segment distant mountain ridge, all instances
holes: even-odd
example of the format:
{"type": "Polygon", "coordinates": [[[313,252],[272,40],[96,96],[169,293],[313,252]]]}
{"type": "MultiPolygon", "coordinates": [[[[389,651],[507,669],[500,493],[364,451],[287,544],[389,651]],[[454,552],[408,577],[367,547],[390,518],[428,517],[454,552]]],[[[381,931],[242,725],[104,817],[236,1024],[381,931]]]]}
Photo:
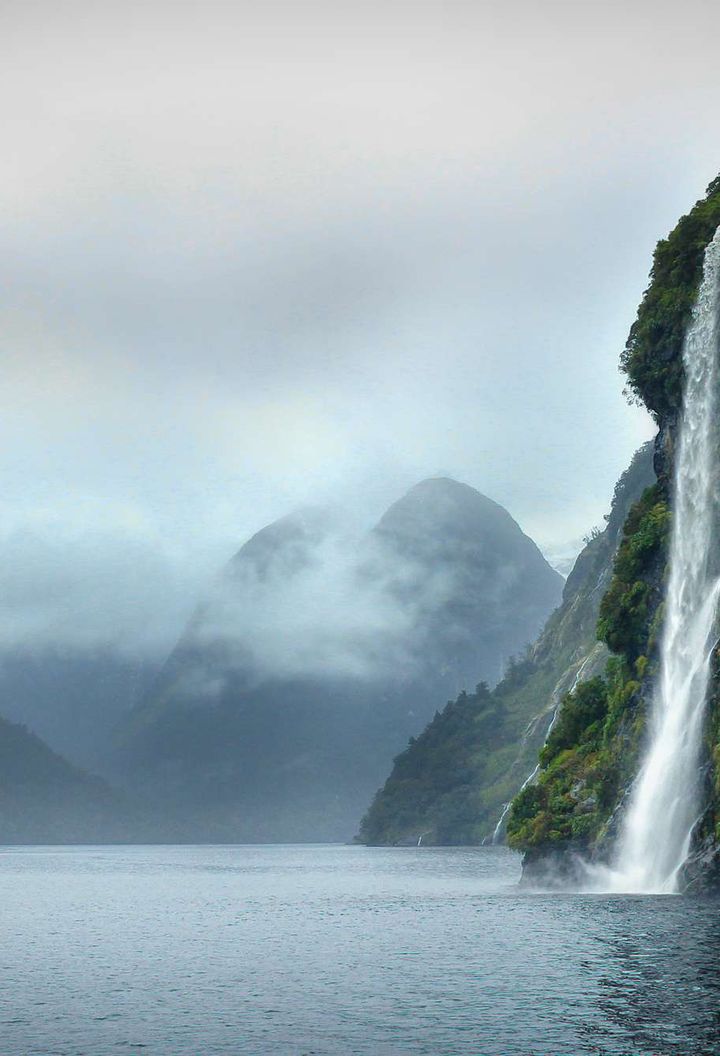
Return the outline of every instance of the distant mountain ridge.
{"type": "Polygon", "coordinates": [[[35,648],[10,650],[0,655],[0,708],[7,719],[25,725],[76,766],[93,769],[97,767],[112,731],[120,720],[147,692],[158,665],[149,659],[123,657],[111,649],[64,650],[35,648]]]}
{"type": "Polygon", "coordinates": [[[109,842],[126,839],[131,832],[136,839],[141,831],[136,819],[131,822],[123,803],[102,780],[76,768],[52,750],[39,738],[25,727],[0,717],[0,843],[70,843],[109,842]]]}
{"type": "Polygon", "coordinates": [[[339,840],[351,838],[370,795],[409,736],[420,731],[441,700],[480,680],[496,681],[507,659],[531,641],[561,595],[562,579],[505,510],[468,486],[444,477],[421,482],[390,508],[367,538],[352,543],[338,535],[331,517],[325,511],[304,511],[268,526],[246,543],[225,569],[207,600],[200,606],[144,703],[121,725],[111,766],[118,778],[159,805],[177,838],[266,841],[339,840]]]}

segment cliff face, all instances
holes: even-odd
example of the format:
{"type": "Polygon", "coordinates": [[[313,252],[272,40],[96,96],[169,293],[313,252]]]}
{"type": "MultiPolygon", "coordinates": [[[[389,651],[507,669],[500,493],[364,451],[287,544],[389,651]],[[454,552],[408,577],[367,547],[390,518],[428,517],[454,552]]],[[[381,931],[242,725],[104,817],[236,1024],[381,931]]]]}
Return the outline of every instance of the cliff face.
{"type": "Polygon", "coordinates": [[[172,838],[285,842],[350,839],[371,796],[390,767],[392,756],[428,721],[438,701],[483,678],[495,682],[504,659],[531,640],[561,596],[562,580],[505,510],[470,487],[436,477],[418,485],[389,509],[369,537],[354,544],[335,538],[333,525],[324,514],[312,511],[268,526],[241,549],[196,615],[148,697],[122,727],[111,773],[163,809],[172,838]]]}
{"type": "Polygon", "coordinates": [[[368,844],[416,843],[421,837],[424,844],[475,844],[504,835],[503,809],[533,771],[549,725],[561,700],[579,677],[587,678],[604,668],[608,650],[597,640],[595,632],[600,602],[611,578],[613,558],[629,508],[654,478],[651,444],[639,451],[617,485],[605,529],[587,542],[566,582],[561,603],[548,620],[539,638],[522,659],[511,662],[505,677],[493,691],[483,684],[472,694],[462,694],[437,714],[427,728],[395,759],[392,772],[362,821],[359,839],[368,844]]]}
{"type": "MultiPolygon", "coordinates": [[[[516,797],[509,816],[508,842],[525,853],[525,876],[540,876],[548,867],[569,869],[573,850],[600,862],[610,857],[629,788],[637,772],[646,734],[646,719],[658,672],[658,648],[663,616],[667,555],[671,518],[673,462],[683,385],[682,345],[702,274],[704,252],[720,221],[720,177],[708,189],[707,194],[656,249],[649,287],[645,294],[622,357],[630,392],[650,409],[660,426],[653,455],[657,480],[630,510],[615,560],[612,579],[599,607],[598,636],[613,653],[603,673],[580,685],[564,699],[558,720],[541,752],[538,780],[516,797]]],[[[717,884],[720,837],[720,699],[717,661],[708,714],[704,768],[705,810],[686,871],[685,885],[717,884]]]]}

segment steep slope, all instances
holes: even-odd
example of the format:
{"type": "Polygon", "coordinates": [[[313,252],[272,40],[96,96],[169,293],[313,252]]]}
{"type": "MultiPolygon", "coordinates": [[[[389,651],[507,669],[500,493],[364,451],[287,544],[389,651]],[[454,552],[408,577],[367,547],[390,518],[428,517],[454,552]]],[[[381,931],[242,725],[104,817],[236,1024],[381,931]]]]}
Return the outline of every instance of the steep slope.
{"type": "Polygon", "coordinates": [[[307,511],[271,525],[246,544],[221,576],[207,602],[198,611],[147,699],[120,731],[114,769],[125,782],[163,804],[172,831],[190,839],[285,840],[327,840],[351,838],[369,798],[399,748],[428,721],[437,700],[481,679],[496,680],[503,660],[530,640],[559,598],[562,581],[505,510],[467,486],[440,477],[421,483],[390,509],[366,539],[351,544],[325,512],[307,511]]]}
{"type": "MultiPolygon", "coordinates": [[[[631,391],[653,411],[659,425],[655,459],[658,480],[630,511],[614,567],[613,579],[601,603],[598,633],[614,653],[604,673],[565,698],[559,720],[543,750],[538,782],[515,799],[508,826],[510,844],[526,851],[526,877],[572,871],[575,851],[602,863],[610,858],[627,798],[646,740],[646,718],[658,675],[658,647],[662,625],[668,540],[672,517],[671,483],[683,384],[682,345],[701,277],[704,253],[720,222],[720,177],[708,189],[707,194],[656,249],[651,277],[622,359],[631,391]]],[[[685,876],[686,883],[717,883],[719,876],[720,709],[716,668],[706,730],[704,814],[695,831],[694,848],[685,876]]]]}
{"type": "Polygon", "coordinates": [[[363,819],[359,839],[368,844],[424,843],[471,844],[502,836],[504,807],[534,769],[538,752],[559,702],[578,677],[586,678],[604,666],[606,651],[597,643],[595,629],[601,597],[610,581],[613,557],[628,509],[654,477],[651,444],[641,448],[617,485],[605,529],[587,542],[566,582],[561,605],[550,617],[542,633],[523,659],[512,662],[503,681],[492,692],[483,684],[472,694],[462,694],[436,715],[428,727],[395,760],[391,774],[363,819]]]}
{"type": "Polygon", "coordinates": [[[24,727],[0,718],[0,843],[54,843],[105,842],[126,838],[131,833],[137,836],[141,829],[124,812],[123,805],[104,782],[79,770],[48,748],[46,744],[24,727]]]}

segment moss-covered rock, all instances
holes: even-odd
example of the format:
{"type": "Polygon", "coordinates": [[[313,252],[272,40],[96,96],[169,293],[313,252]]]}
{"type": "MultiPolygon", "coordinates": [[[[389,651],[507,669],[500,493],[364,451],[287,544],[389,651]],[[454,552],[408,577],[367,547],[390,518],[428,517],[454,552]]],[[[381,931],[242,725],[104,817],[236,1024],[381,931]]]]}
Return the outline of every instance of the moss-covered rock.
{"type": "Polygon", "coordinates": [[[698,202],[688,215],[682,217],[668,237],[658,243],[654,255],[649,287],[644,296],[621,358],[621,365],[627,376],[629,391],[660,419],[674,418],[681,403],[683,379],[682,348],[684,336],[701,279],[704,253],[720,222],[720,175],[707,188],[706,196],[698,202]]]}
{"type": "Polygon", "coordinates": [[[670,512],[659,485],[648,488],[629,513],[624,532],[624,536],[616,557],[612,581],[600,604],[598,636],[615,653],[621,654],[634,661],[648,652],[651,633],[651,619],[662,599],[662,578],[658,573],[665,563],[670,524],[670,512]]]}

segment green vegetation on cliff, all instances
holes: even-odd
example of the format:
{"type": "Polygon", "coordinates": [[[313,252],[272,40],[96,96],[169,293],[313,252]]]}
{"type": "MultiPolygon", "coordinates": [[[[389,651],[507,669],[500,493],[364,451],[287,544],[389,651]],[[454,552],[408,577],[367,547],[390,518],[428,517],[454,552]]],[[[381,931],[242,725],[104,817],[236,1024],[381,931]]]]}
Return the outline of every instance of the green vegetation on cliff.
{"type": "Polygon", "coordinates": [[[659,418],[673,418],[680,406],[683,379],[682,344],[701,278],[704,252],[720,222],[720,175],[707,188],[706,197],[698,202],[688,215],[682,217],[668,237],[658,243],[654,255],[649,287],[644,296],[621,358],[621,365],[627,376],[631,392],[659,418]]]}
{"type": "MultiPolygon", "coordinates": [[[[657,447],[658,483],[648,489],[628,513],[610,584],[600,603],[597,635],[613,651],[603,676],[582,684],[565,697],[557,724],[541,753],[538,780],[514,799],[508,822],[508,843],[536,858],[565,847],[602,854],[614,834],[618,808],[635,775],[644,732],[646,711],[657,669],[658,640],[663,616],[664,579],[671,520],[669,493],[675,425],[681,405],[683,380],[682,344],[702,273],[704,251],[720,223],[720,176],[709,186],[707,194],[656,249],[651,278],[621,360],[632,391],[655,415],[660,426],[657,447]]],[[[720,797],[717,767],[720,762],[718,708],[712,703],[709,724],[709,763],[717,768],[707,781],[717,789],[709,798],[712,818],[719,813],[713,806],[720,797]]]]}
{"type": "Polygon", "coordinates": [[[660,601],[659,585],[653,572],[657,566],[658,558],[664,555],[669,530],[670,513],[660,487],[656,484],[648,489],[630,511],[624,530],[623,539],[616,556],[611,584],[601,601],[597,631],[599,639],[605,642],[612,652],[623,655],[633,661],[648,651],[650,635],[649,621],[660,601]]]}

